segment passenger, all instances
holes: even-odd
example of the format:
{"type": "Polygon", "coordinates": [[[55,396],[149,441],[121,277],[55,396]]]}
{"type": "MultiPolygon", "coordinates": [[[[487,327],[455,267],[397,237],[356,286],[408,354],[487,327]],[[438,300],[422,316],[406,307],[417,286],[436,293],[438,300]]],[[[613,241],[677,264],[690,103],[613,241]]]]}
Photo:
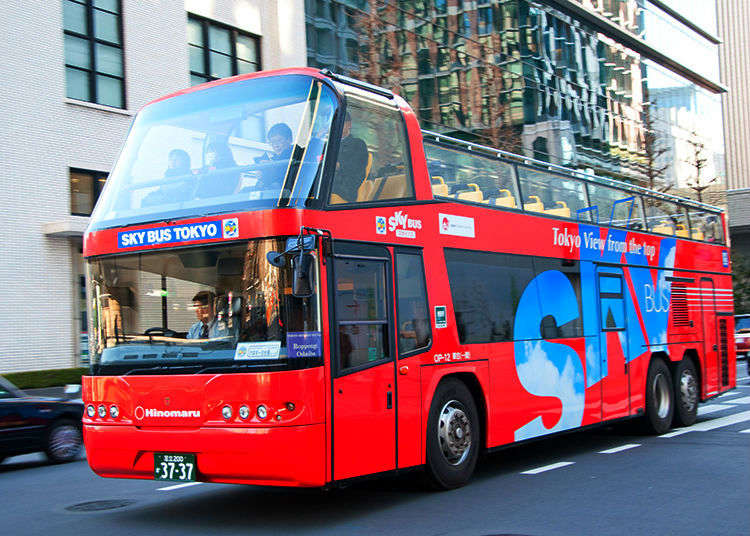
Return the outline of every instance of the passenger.
{"type": "Polygon", "coordinates": [[[202,176],[195,193],[195,198],[201,198],[228,195],[235,191],[239,177],[239,171],[235,169],[237,166],[230,148],[226,142],[219,138],[210,142],[206,150],[203,168],[199,171],[202,176]]]}
{"type": "Polygon", "coordinates": [[[190,157],[187,152],[181,149],[174,149],[169,152],[168,159],[168,166],[164,173],[164,177],[169,177],[187,175],[191,174],[191,162],[190,157]]]}
{"type": "Polygon", "coordinates": [[[350,114],[347,112],[345,119],[339,151],[333,187],[333,195],[337,195],[346,202],[355,202],[358,190],[365,178],[368,159],[368,149],[364,141],[350,134],[352,122],[350,114]]]}
{"type": "Polygon", "coordinates": [[[231,334],[229,329],[224,321],[217,321],[214,307],[216,296],[213,292],[204,290],[197,293],[192,299],[198,321],[191,326],[187,335],[187,339],[201,339],[225,337],[231,334]]]}
{"type": "Polygon", "coordinates": [[[254,159],[260,168],[249,172],[247,176],[258,181],[259,185],[249,188],[241,188],[240,193],[249,190],[272,190],[277,191],[281,189],[289,161],[293,151],[293,134],[291,128],[284,123],[277,123],[270,128],[267,135],[267,140],[273,150],[254,159]]]}

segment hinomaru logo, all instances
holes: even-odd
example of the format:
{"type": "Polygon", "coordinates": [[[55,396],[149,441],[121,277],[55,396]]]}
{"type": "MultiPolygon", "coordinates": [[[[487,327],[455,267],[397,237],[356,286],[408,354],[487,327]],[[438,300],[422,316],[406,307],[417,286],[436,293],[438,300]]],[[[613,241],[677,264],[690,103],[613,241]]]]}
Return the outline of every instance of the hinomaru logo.
{"type": "Polygon", "coordinates": [[[152,408],[145,408],[138,406],[135,410],[134,414],[137,421],[147,417],[156,418],[200,418],[201,414],[200,410],[160,410],[152,408]]]}

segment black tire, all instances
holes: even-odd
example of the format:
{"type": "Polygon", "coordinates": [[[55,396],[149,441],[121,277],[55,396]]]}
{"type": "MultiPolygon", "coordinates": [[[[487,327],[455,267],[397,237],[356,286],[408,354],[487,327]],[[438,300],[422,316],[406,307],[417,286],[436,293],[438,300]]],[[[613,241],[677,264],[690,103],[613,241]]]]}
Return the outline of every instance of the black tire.
{"type": "Polygon", "coordinates": [[[646,413],[644,417],[644,422],[647,433],[662,434],[669,430],[672,422],[674,410],[674,395],[672,379],[669,369],[662,359],[656,358],[651,361],[648,371],[646,385],[646,413]]]}
{"type": "Polygon", "coordinates": [[[476,405],[470,392],[464,383],[456,379],[449,378],[439,384],[431,404],[427,428],[426,449],[428,482],[433,488],[445,490],[463,486],[468,482],[476,466],[480,445],[480,425],[476,405]]]}
{"type": "Polygon", "coordinates": [[[54,463],[63,463],[75,460],[79,455],[83,446],[81,427],[72,420],[62,419],[55,422],[50,428],[47,435],[47,445],[45,451],[47,458],[54,463]]]}
{"type": "Polygon", "coordinates": [[[699,399],[699,386],[697,373],[694,365],[692,359],[685,357],[677,366],[674,377],[675,408],[674,415],[674,426],[689,426],[695,423],[697,418],[697,411],[699,399]]]}

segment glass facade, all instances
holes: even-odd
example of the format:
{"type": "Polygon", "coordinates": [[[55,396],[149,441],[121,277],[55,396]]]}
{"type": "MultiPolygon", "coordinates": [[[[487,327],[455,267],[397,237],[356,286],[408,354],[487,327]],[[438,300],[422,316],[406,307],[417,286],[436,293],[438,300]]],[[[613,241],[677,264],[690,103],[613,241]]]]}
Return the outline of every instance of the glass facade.
{"type": "MultiPolygon", "coordinates": [[[[690,162],[694,147],[701,146],[709,165],[700,171],[702,177],[724,176],[720,97],[657,64],[579,20],[542,3],[525,0],[415,0],[396,2],[381,0],[306,0],[308,65],[325,68],[389,88],[406,98],[418,115],[422,128],[485,144],[554,163],[592,170],[596,173],[655,186],[659,184],[686,185],[697,172],[690,162]]],[[[646,0],[571,0],[597,12],[675,60],[708,79],[717,80],[718,62],[717,46],[646,0]]]]}

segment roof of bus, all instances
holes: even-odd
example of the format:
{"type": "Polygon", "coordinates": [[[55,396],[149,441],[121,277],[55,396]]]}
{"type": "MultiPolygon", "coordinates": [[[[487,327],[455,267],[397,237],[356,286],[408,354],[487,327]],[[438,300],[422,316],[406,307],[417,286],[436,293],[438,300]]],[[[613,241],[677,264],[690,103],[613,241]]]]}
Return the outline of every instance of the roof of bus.
{"type": "Polygon", "coordinates": [[[146,106],[168,99],[178,96],[199,91],[213,87],[249,79],[285,75],[303,75],[310,76],[322,79],[327,78],[319,69],[304,67],[297,67],[293,68],[289,68],[261,71],[224,78],[189,87],[155,99],[149,102],[146,106]]]}

